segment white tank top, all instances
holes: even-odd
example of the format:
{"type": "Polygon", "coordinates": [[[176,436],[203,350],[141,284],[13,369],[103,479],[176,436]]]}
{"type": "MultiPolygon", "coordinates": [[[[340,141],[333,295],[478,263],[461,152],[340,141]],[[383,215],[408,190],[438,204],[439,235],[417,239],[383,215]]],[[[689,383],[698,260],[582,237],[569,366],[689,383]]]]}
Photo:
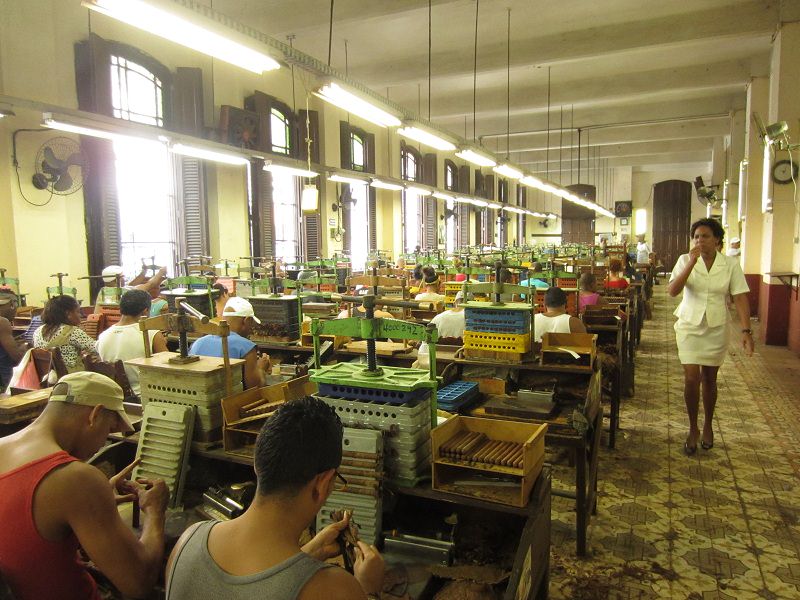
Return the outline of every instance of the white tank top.
{"type": "Polygon", "coordinates": [[[541,313],[535,315],[534,322],[534,342],[541,342],[544,333],[571,333],[570,324],[571,315],[566,313],[555,317],[548,317],[541,313]]]}

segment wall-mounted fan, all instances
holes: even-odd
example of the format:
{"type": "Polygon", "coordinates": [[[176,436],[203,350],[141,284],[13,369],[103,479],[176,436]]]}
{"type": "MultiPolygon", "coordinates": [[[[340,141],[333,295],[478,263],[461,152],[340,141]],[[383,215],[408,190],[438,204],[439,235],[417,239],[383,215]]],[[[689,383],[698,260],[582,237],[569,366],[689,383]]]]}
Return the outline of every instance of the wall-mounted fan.
{"type": "Polygon", "coordinates": [[[37,154],[35,162],[36,173],[32,177],[33,186],[41,190],[48,190],[57,195],[69,195],[81,189],[88,172],[88,165],[78,142],[70,138],[64,137],[57,137],[49,140],[41,146],[37,154]]]}
{"type": "Polygon", "coordinates": [[[698,198],[703,205],[712,205],[712,208],[721,206],[721,201],[716,194],[716,190],[721,186],[715,185],[706,186],[701,176],[699,176],[695,179],[694,184],[698,198]]]}
{"type": "Polygon", "coordinates": [[[446,207],[444,207],[444,213],[440,216],[440,220],[446,220],[456,215],[456,211],[454,209],[450,209],[446,207]]]}

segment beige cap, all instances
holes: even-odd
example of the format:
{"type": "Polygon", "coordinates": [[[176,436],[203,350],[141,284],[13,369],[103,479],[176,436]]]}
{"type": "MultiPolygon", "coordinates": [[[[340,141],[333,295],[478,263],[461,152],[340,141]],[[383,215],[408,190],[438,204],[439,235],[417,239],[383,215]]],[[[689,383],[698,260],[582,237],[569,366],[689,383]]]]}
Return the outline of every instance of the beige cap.
{"type": "Polygon", "coordinates": [[[125,411],[123,402],[124,396],[122,388],[112,379],[101,374],[87,371],[81,371],[63,376],[52,389],[49,402],[62,402],[85,406],[101,406],[117,413],[125,427],[123,431],[135,431],[125,411]]]}
{"type": "Polygon", "coordinates": [[[233,296],[226,301],[221,318],[229,317],[233,316],[254,318],[253,319],[256,323],[261,324],[261,321],[255,316],[252,304],[247,300],[241,297],[233,296]]]}

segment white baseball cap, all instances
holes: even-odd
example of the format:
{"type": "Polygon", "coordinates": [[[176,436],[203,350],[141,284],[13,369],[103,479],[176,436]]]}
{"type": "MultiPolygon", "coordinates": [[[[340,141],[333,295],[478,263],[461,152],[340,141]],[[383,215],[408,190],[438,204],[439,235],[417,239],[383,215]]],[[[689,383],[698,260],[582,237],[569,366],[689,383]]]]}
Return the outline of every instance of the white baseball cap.
{"type": "Polygon", "coordinates": [[[124,396],[122,388],[113,380],[99,373],[84,371],[81,371],[63,376],[52,389],[48,402],[58,402],[86,406],[102,406],[108,410],[116,412],[122,424],[121,432],[133,432],[134,428],[124,409],[124,396]]]}
{"type": "Polygon", "coordinates": [[[261,321],[255,316],[252,304],[247,300],[241,297],[233,296],[227,300],[222,313],[222,318],[234,316],[243,317],[251,317],[257,324],[261,324],[261,321]]]}
{"type": "Polygon", "coordinates": [[[116,265],[111,265],[106,267],[102,270],[101,275],[105,282],[114,282],[118,276],[123,275],[123,267],[116,265]]]}
{"type": "Polygon", "coordinates": [[[740,243],[741,242],[740,238],[736,237],[735,237],[730,240],[731,245],[732,244],[736,243],[740,243]]]}

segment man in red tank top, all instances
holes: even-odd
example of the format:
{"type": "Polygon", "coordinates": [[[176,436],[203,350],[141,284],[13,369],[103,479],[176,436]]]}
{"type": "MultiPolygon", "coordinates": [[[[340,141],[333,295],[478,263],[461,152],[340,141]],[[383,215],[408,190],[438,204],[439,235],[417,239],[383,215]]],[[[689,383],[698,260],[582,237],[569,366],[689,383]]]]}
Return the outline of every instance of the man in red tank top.
{"type": "Polygon", "coordinates": [[[0,439],[0,560],[0,573],[17,600],[93,600],[98,598],[96,584],[77,556],[81,546],[97,567],[124,595],[138,598],[147,594],[155,583],[162,564],[164,545],[164,524],[168,490],[163,481],[139,480],[135,483],[123,480],[129,469],[109,480],[96,468],[83,462],[100,450],[111,432],[133,430],[124,411],[122,389],[112,380],[96,373],[80,372],[64,376],[53,389],[45,410],[31,425],[13,435],[0,439]],[[132,499],[138,497],[144,520],[139,540],[121,518],[117,510],[117,499],[132,499]]]}

